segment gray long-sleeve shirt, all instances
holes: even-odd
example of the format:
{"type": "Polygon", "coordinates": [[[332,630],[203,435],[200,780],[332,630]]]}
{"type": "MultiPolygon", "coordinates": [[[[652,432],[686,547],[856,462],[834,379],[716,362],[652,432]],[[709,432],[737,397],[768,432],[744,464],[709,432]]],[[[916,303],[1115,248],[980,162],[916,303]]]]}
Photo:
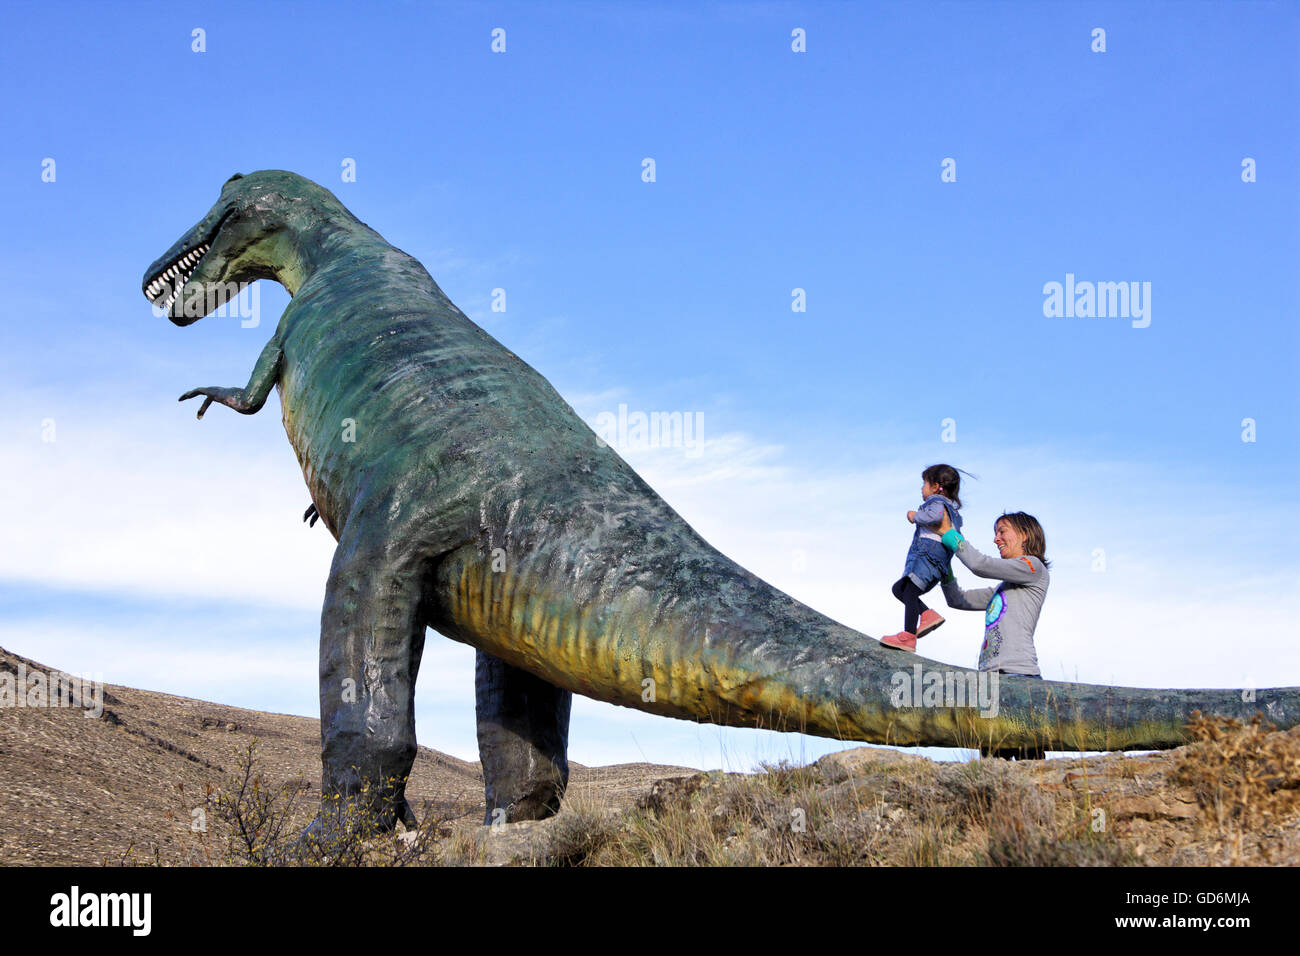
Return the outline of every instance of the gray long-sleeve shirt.
{"type": "Polygon", "coordinates": [[[950,608],[985,612],[985,639],[978,660],[978,670],[998,670],[1015,674],[1040,676],[1033,637],[1049,583],[1049,573],[1042,558],[1031,556],[1004,559],[985,556],[963,539],[954,555],[974,574],[985,578],[1002,579],[998,586],[965,591],[953,580],[941,583],[945,598],[950,608]]]}

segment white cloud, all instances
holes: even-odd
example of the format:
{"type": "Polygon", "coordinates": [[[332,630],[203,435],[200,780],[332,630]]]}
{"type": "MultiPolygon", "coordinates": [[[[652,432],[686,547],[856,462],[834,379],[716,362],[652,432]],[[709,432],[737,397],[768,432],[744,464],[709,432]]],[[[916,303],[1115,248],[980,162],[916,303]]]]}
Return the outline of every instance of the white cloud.
{"type": "Polygon", "coordinates": [[[273,605],[320,608],[334,542],[319,524],[310,531],[300,518],[310,499],[271,402],[254,421],[215,405],[200,422],[193,419],[197,404],[147,409],[60,399],[43,404],[29,402],[6,418],[9,439],[0,448],[0,473],[9,510],[6,522],[7,547],[0,551],[0,577],[48,585],[139,595],[214,597],[273,605]],[[43,443],[41,422],[53,420],[55,441],[43,443]]]}

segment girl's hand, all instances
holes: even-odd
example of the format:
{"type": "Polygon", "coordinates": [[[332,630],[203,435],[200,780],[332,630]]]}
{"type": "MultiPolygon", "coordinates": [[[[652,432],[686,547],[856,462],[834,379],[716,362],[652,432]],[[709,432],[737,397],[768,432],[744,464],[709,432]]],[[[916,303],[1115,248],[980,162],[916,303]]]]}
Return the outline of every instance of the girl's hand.
{"type": "Polygon", "coordinates": [[[914,511],[908,511],[906,516],[909,523],[915,523],[914,519],[916,512],[914,511]]]}
{"type": "Polygon", "coordinates": [[[942,514],[941,520],[938,526],[938,533],[941,535],[952,529],[953,526],[949,518],[947,511],[945,507],[942,514]]]}

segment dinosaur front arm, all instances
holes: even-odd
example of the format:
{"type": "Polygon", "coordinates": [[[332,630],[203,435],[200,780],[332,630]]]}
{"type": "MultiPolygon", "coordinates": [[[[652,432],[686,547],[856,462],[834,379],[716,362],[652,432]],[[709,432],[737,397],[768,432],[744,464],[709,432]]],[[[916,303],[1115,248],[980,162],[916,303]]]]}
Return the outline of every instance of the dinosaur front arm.
{"type": "Polygon", "coordinates": [[[283,355],[278,332],[268,343],[261,353],[246,388],[200,387],[186,392],[177,400],[182,401],[204,394],[205,400],[196,415],[200,420],[210,405],[215,401],[225,405],[242,414],[254,414],[263,407],[278,379],[283,355]]]}

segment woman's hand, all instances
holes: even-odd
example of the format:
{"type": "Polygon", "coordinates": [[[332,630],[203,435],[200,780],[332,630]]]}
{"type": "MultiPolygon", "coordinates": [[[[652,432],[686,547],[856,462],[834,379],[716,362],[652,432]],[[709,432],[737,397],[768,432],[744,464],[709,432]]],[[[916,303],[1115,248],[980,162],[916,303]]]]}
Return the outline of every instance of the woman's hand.
{"type": "Polygon", "coordinates": [[[946,508],[944,508],[938,527],[938,533],[941,535],[952,529],[953,526],[951,522],[946,508]]]}

